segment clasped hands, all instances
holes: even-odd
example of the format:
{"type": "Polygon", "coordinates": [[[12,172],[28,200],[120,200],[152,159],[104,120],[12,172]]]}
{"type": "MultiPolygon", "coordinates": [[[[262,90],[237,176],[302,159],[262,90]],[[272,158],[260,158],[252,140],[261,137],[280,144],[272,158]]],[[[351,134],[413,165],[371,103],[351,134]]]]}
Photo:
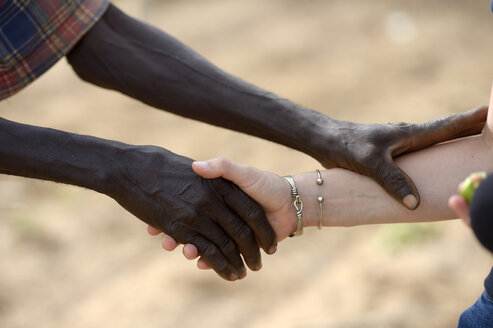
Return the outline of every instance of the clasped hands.
{"type": "MultiPolygon", "coordinates": [[[[236,280],[244,277],[246,273],[240,254],[250,269],[257,270],[261,267],[259,244],[269,255],[276,251],[276,243],[284,239],[296,229],[296,219],[288,182],[277,175],[224,159],[215,159],[203,162],[194,162],[182,159],[176,172],[167,172],[176,176],[174,195],[167,195],[162,198],[171,198],[157,208],[160,218],[149,225],[148,232],[153,236],[165,231],[162,244],[166,250],[174,250],[179,243],[184,244],[184,256],[190,259],[200,257],[196,265],[203,269],[212,268],[225,280],[236,280]],[[185,178],[179,172],[188,172],[185,178]]],[[[393,160],[396,156],[421,149],[433,144],[480,133],[485,122],[488,107],[480,107],[468,112],[450,116],[422,124],[380,124],[365,125],[346,122],[341,122],[338,144],[329,145],[330,151],[317,159],[327,168],[340,167],[371,177],[377,182],[394,198],[410,209],[416,208],[419,203],[419,194],[410,178],[396,166],[393,160]]],[[[314,211],[305,216],[304,226],[316,226],[319,220],[314,211]]],[[[158,188],[159,179],[156,179],[156,193],[165,195],[167,188],[158,188]]],[[[344,222],[327,222],[323,225],[345,225],[344,222]]]]}

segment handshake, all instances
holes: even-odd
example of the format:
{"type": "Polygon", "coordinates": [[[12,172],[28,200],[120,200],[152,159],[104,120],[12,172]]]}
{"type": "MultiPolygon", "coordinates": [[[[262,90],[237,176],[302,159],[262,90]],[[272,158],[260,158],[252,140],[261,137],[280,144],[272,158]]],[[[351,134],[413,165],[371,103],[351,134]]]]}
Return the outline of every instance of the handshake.
{"type": "MultiPolygon", "coordinates": [[[[454,214],[447,206],[448,196],[452,195],[460,179],[475,171],[493,171],[492,136],[490,124],[485,124],[488,108],[482,107],[470,111],[421,124],[360,124],[332,120],[322,114],[302,109],[298,113],[312,118],[297,130],[308,129],[314,136],[301,143],[296,136],[284,143],[311,155],[327,169],[318,175],[314,172],[296,175],[289,181],[273,173],[265,172],[222,159],[199,163],[156,146],[137,146],[100,138],[21,124],[0,118],[1,144],[0,169],[1,173],[53,181],[84,187],[111,197],[132,214],[149,225],[151,234],[166,233],[163,243],[166,249],[173,249],[177,243],[185,244],[185,255],[190,258],[200,256],[199,266],[211,268],[226,280],[240,279],[246,275],[246,266],[253,270],[261,269],[260,247],[268,254],[274,254],[278,242],[305,226],[349,226],[361,224],[452,219],[454,214]]],[[[285,132],[276,141],[283,143],[285,132]]]]}
{"type": "MultiPolygon", "coordinates": [[[[276,253],[277,244],[299,228],[314,226],[347,226],[378,223],[430,221],[456,218],[445,204],[458,183],[453,177],[464,176],[476,168],[489,169],[485,165],[491,149],[481,149],[490,136],[487,128],[479,137],[461,138],[481,131],[488,108],[482,107],[465,113],[422,124],[351,125],[350,130],[340,137],[347,146],[331,154],[340,160],[324,162],[325,166],[340,168],[294,175],[293,180],[302,206],[296,206],[291,184],[280,176],[222,158],[196,162],[156,147],[148,147],[141,158],[139,168],[127,168],[127,172],[133,172],[132,183],[121,190],[128,191],[113,197],[130,211],[149,224],[148,231],[152,236],[165,232],[161,246],[170,252],[180,244],[185,244],[183,252],[188,260],[200,257],[197,264],[200,269],[213,269],[224,279],[233,281],[246,276],[245,264],[252,270],[258,270],[262,267],[259,247],[269,254],[276,253]],[[131,189],[143,194],[138,197],[123,198],[131,189]],[[429,145],[458,138],[458,140],[423,149],[429,145]],[[472,153],[468,159],[459,160],[457,154],[472,153]],[[155,209],[153,217],[145,214],[149,207],[155,209]],[[420,198],[417,189],[422,190],[421,205],[417,209],[420,198]],[[393,158],[406,153],[394,162],[393,158]],[[413,177],[413,182],[405,172],[413,177]]],[[[136,148],[132,153],[137,154],[143,150],[136,148]]]]}

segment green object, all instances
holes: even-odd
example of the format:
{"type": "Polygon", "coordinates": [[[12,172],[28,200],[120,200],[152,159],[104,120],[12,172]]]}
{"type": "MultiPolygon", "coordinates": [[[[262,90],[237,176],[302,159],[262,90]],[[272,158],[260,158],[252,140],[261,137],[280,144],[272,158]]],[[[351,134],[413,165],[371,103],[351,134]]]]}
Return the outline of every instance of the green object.
{"type": "Polygon", "coordinates": [[[486,173],[484,172],[475,172],[477,173],[473,173],[467,177],[464,181],[462,185],[461,196],[468,202],[466,203],[470,203],[473,197],[475,192],[482,180],[486,179],[486,173]]]}
{"type": "Polygon", "coordinates": [[[379,235],[379,241],[383,247],[384,250],[393,253],[403,251],[426,242],[436,240],[436,237],[442,233],[442,228],[443,226],[436,222],[432,222],[430,223],[402,223],[383,225],[381,228],[379,235]]]}

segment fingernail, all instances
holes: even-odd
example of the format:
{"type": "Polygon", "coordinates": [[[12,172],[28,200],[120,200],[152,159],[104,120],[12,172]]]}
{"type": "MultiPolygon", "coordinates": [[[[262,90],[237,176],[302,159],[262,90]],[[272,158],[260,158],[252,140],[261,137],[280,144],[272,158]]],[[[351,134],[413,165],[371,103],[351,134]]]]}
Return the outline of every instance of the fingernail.
{"type": "Polygon", "coordinates": [[[274,254],[277,250],[277,246],[273,246],[268,250],[268,254],[270,255],[274,254]]]}
{"type": "Polygon", "coordinates": [[[239,280],[238,279],[238,275],[236,273],[232,273],[229,277],[231,281],[239,280]]]}
{"type": "Polygon", "coordinates": [[[196,161],[195,164],[195,166],[199,168],[204,170],[208,169],[209,164],[207,163],[209,162],[203,161],[196,161]]]}
{"type": "Polygon", "coordinates": [[[261,263],[257,265],[254,269],[254,271],[258,271],[262,268],[262,264],[261,263]]]}
{"type": "Polygon", "coordinates": [[[404,197],[402,201],[405,206],[410,209],[413,210],[417,207],[418,204],[417,199],[414,195],[410,194],[408,194],[408,195],[404,197]]]}

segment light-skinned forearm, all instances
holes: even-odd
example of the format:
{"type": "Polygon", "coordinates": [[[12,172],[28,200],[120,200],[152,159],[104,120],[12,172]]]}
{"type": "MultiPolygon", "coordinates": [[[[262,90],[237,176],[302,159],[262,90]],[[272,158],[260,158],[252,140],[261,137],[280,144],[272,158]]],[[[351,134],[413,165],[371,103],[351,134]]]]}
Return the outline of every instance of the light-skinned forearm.
{"type": "MultiPolygon", "coordinates": [[[[327,170],[322,172],[324,183],[320,186],[316,184],[316,173],[304,173],[295,176],[295,180],[304,205],[304,226],[317,226],[320,214],[320,208],[316,198],[321,194],[324,198],[324,226],[349,226],[380,223],[430,221],[452,219],[457,218],[447,205],[448,198],[457,191],[457,185],[470,173],[474,171],[493,171],[493,154],[485,142],[483,136],[475,136],[439,145],[414,153],[408,154],[398,158],[397,163],[415,182],[421,194],[421,206],[414,211],[409,211],[387,195],[382,188],[370,179],[346,170],[340,169],[327,170]]],[[[293,213],[292,228],[293,232],[296,228],[296,218],[293,213]]]]}

